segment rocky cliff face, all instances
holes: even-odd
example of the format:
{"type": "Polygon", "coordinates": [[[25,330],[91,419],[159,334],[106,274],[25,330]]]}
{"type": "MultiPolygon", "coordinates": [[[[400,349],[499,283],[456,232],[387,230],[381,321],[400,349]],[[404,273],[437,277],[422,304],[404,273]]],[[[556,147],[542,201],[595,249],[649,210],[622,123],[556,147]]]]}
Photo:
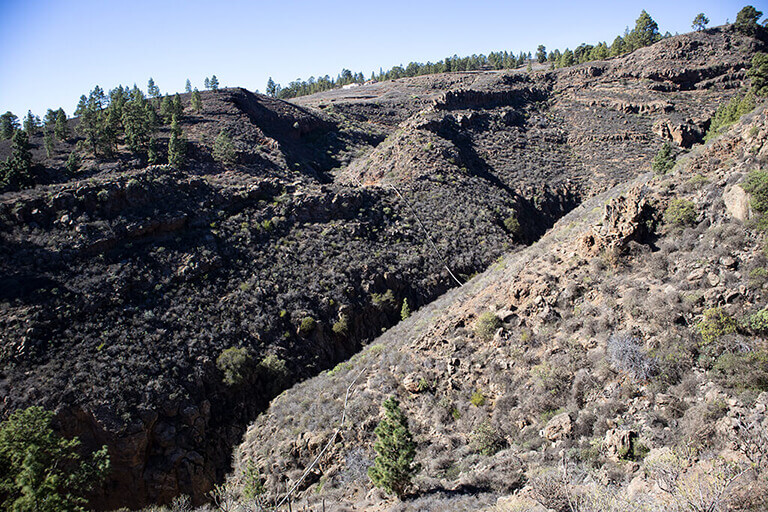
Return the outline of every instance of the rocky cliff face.
{"type": "MultiPolygon", "coordinates": [[[[188,164],[182,169],[144,165],[121,147],[113,160],[87,160],[81,174],[69,177],[61,168],[71,146],[59,145],[53,159],[43,160],[41,140],[33,139],[40,174],[49,184],[0,196],[0,318],[3,336],[0,348],[0,415],[35,403],[57,411],[62,431],[82,437],[87,447],[108,444],[115,469],[108,484],[92,501],[96,507],[137,507],[187,493],[197,501],[230,470],[231,452],[246,428],[275,396],[295,383],[345,361],[398,320],[406,300],[411,309],[424,308],[418,319],[387,333],[384,341],[403,335],[402,350],[382,349],[378,341],[352,361],[381,356],[380,371],[365,374],[371,400],[359,408],[360,440],[368,442],[380,394],[396,389],[402,379],[461,392],[475,386],[493,404],[511,384],[494,373],[513,363],[496,352],[514,350],[497,339],[491,348],[467,338],[480,303],[502,304],[501,319],[520,328],[515,335],[546,339],[573,302],[595,294],[588,283],[567,281],[586,272],[585,262],[615,246],[619,257],[652,245],[662,197],[638,204],[639,191],[617,200],[601,227],[589,225],[600,202],[566,215],[585,200],[646,173],[651,159],[666,138],[685,148],[698,141],[716,107],[736,93],[758,42],[721,28],[669,39],[623,58],[544,73],[500,72],[455,73],[406,79],[328,92],[287,103],[236,89],[203,94],[203,112],[187,111],[181,125],[190,143],[188,164]],[[426,321],[452,299],[429,304],[453,286],[468,279],[504,255],[534,243],[519,259],[527,274],[475,280],[450,298],[486,290],[443,324],[426,321]],[[251,362],[241,383],[228,386],[216,360],[226,349],[247,348],[251,362]],[[230,132],[239,155],[236,164],[224,168],[210,157],[214,138],[222,128],[230,132]],[[431,356],[413,367],[410,340],[426,329],[432,333],[418,346],[431,356]],[[585,251],[553,258],[541,249],[558,241],[585,251]],[[584,237],[564,236],[571,221],[584,227],[584,237]],[[536,242],[559,219],[559,230],[536,242]]],[[[314,451],[292,439],[274,453],[255,455],[252,446],[273,447],[282,437],[312,430],[319,435],[300,438],[314,447],[324,439],[316,419],[296,410],[289,413],[297,423],[271,430],[286,401],[281,397],[253,431],[243,454],[270,472],[267,489],[275,493],[314,451]],[[301,457],[281,459],[286,449],[301,457]]],[[[540,341],[519,349],[542,365],[543,386],[557,386],[551,398],[513,413],[520,430],[539,428],[541,407],[555,406],[576,377],[557,373],[561,361],[544,359],[540,341]]],[[[563,339],[558,358],[590,359],[588,350],[571,352],[572,339],[563,339]]],[[[486,410],[464,409],[459,440],[486,410]]],[[[601,319],[577,328],[598,332],[601,319]]],[[[327,406],[299,399],[311,411],[327,406]]],[[[604,342],[589,335],[576,345],[604,342]]],[[[335,456],[366,458],[370,453],[340,454],[335,456]]],[[[333,385],[348,373],[335,371],[333,385]]],[[[445,406],[433,414],[453,414],[445,406]]],[[[603,307],[599,301],[578,307],[603,307]]],[[[526,401],[523,393],[508,399],[526,401]]]]}

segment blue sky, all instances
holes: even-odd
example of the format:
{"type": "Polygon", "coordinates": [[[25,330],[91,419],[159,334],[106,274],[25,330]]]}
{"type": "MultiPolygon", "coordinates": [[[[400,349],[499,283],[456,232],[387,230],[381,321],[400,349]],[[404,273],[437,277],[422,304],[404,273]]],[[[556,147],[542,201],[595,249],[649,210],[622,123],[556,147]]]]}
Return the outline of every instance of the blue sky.
{"type": "MultiPolygon", "coordinates": [[[[661,31],[688,32],[694,15],[703,11],[715,26],[734,19],[746,2],[729,0],[601,1],[558,2],[393,0],[375,2],[327,0],[242,1],[82,0],[0,0],[0,113],[10,109],[21,118],[29,109],[42,116],[47,108],[63,107],[70,116],[80,95],[98,85],[107,90],[120,84],[145,86],[150,75],[164,93],[182,91],[187,77],[201,90],[205,76],[216,74],[222,85],[264,90],[268,76],[284,85],[297,78],[338,74],[343,67],[369,73],[412,61],[435,61],[454,54],[461,56],[499,50],[534,51],[539,43],[548,49],[574,47],[583,42],[611,41],[636,19],[643,8],[658,22],[661,31]]],[[[766,1],[750,3],[768,14],[766,1]]]]}

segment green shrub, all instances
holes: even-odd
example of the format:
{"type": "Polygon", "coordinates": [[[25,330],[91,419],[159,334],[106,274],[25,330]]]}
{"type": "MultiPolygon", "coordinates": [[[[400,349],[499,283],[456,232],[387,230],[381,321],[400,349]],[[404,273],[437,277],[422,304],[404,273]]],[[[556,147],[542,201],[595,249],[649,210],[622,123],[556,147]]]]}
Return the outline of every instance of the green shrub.
{"type": "Polygon", "coordinates": [[[0,509],[11,511],[84,511],[87,501],[85,497],[91,489],[102,481],[108,473],[110,465],[106,445],[88,458],[82,458],[79,439],[66,440],[55,433],[52,427],[53,413],[38,407],[32,407],[16,411],[0,424],[0,509]]]}
{"type": "Polygon", "coordinates": [[[314,318],[307,316],[302,319],[299,328],[299,334],[303,337],[307,337],[315,330],[316,326],[316,322],[314,318]]]}
{"type": "Polygon", "coordinates": [[[478,389],[472,395],[470,399],[471,404],[476,407],[480,407],[484,405],[486,401],[486,399],[482,391],[478,389]]]}
{"type": "Polygon", "coordinates": [[[764,334],[768,333],[768,308],[765,308],[752,315],[748,318],[748,327],[754,332],[760,334],[764,334]]]}
{"type": "Polygon", "coordinates": [[[737,329],[737,322],[731,317],[720,307],[707,309],[704,313],[703,318],[697,325],[696,330],[701,336],[705,344],[709,345],[714,343],[722,336],[735,333],[737,329]]]}
{"type": "Polygon", "coordinates": [[[750,70],[748,71],[748,75],[752,80],[753,89],[758,96],[768,96],[768,54],[762,52],[758,52],[753,56],[750,70]]]}
{"type": "Polygon", "coordinates": [[[755,95],[751,91],[742,96],[736,96],[727,103],[720,106],[715,113],[712,119],[704,140],[708,141],[720,134],[724,132],[726,128],[738,121],[741,116],[753,110],[756,105],[755,95]]]}
{"type": "Polygon", "coordinates": [[[673,199],[664,212],[663,216],[664,222],[670,225],[682,227],[694,225],[696,220],[697,215],[695,203],[685,199],[673,199]]]}
{"type": "Polygon", "coordinates": [[[516,236],[520,234],[521,230],[520,224],[518,220],[516,212],[514,212],[503,221],[504,226],[508,233],[516,236]]]}
{"type": "Polygon", "coordinates": [[[491,340],[496,332],[502,325],[501,320],[492,312],[486,312],[480,316],[476,322],[474,330],[475,334],[483,341],[487,341],[491,340]]]}
{"type": "Polygon", "coordinates": [[[396,300],[393,292],[390,288],[383,294],[374,293],[370,296],[374,305],[380,308],[394,308],[396,305],[396,300]]]}
{"type": "Polygon", "coordinates": [[[768,171],[760,170],[753,170],[741,185],[744,190],[750,194],[750,206],[757,212],[761,214],[768,212],[768,171]]]}
{"type": "Polygon", "coordinates": [[[234,145],[230,136],[226,130],[222,129],[217,136],[214,143],[214,147],[212,153],[213,158],[218,162],[224,164],[232,164],[236,162],[237,158],[237,154],[234,145]]]}
{"type": "Polygon", "coordinates": [[[349,320],[347,314],[341,314],[338,321],[335,322],[332,326],[332,330],[336,335],[343,336],[347,335],[348,331],[348,324],[349,320]]]}
{"type": "Polygon", "coordinates": [[[76,151],[72,151],[69,156],[66,162],[65,166],[70,173],[73,174],[79,170],[81,165],[81,161],[80,157],[76,151]]]}
{"type": "Polygon", "coordinates": [[[506,447],[506,440],[503,435],[486,420],[477,427],[473,432],[471,438],[471,445],[473,449],[482,455],[489,456],[493,455],[506,447]]]}
{"type": "Polygon", "coordinates": [[[730,388],[739,390],[768,391],[768,350],[754,350],[749,352],[741,353],[725,352],[716,359],[710,373],[720,384],[730,388]]]}
{"type": "Polygon", "coordinates": [[[665,142],[655,156],[652,162],[652,169],[655,175],[662,175],[667,173],[674,167],[675,163],[674,149],[671,143],[665,142]]]}
{"type": "Polygon", "coordinates": [[[246,348],[236,347],[230,347],[222,352],[216,360],[217,368],[223,372],[223,382],[229,386],[237,386],[244,382],[248,377],[252,369],[252,357],[246,348]]]}

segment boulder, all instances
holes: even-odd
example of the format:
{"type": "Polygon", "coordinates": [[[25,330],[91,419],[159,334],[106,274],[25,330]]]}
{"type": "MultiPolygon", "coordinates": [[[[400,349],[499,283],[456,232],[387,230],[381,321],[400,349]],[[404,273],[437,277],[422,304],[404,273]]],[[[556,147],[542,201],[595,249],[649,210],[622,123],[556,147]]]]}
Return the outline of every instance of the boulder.
{"type": "Polygon", "coordinates": [[[743,222],[751,218],[752,216],[750,205],[749,196],[740,185],[732,185],[727,187],[723,193],[723,200],[725,204],[726,210],[731,216],[743,222]]]}
{"type": "Polygon", "coordinates": [[[569,413],[563,413],[553,417],[546,425],[542,432],[542,436],[551,441],[557,441],[568,437],[571,435],[573,428],[573,421],[569,413]]]}

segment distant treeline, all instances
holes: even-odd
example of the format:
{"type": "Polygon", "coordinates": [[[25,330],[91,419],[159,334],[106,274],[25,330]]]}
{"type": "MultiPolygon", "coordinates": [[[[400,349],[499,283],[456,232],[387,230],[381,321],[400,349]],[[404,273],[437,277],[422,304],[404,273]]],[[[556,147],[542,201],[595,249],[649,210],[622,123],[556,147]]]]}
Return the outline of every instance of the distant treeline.
{"type": "MultiPolygon", "coordinates": [[[[434,63],[411,62],[406,66],[396,66],[387,71],[380,70],[378,74],[372,73],[369,80],[376,82],[400,78],[448,72],[463,71],[514,69],[533,62],[548,63],[551,69],[566,67],[590,61],[619,56],[652,44],[672,34],[667,33],[662,36],[659,32],[658,25],[644,9],[638,18],[634,29],[616,37],[610,46],[605,41],[594,45],[583,43],[573,50],[567,48],[563,51],[555,50],[548,53],[544,45],[539,45],[535,56],[530,53],[522,52],[516,55],[512,52],[502,51],[464,57],[453,56],[434,63]]],[[[283,99],[293,98],[332,89],[355,83],[360,84],[367,82],[362,72],[355,73],[345,68],[335,79],[327,75],[319,78],[311,77],[306,80],[294,80],[284,87],[270,79],[267,83],[266,94],[283,99]]]]}

